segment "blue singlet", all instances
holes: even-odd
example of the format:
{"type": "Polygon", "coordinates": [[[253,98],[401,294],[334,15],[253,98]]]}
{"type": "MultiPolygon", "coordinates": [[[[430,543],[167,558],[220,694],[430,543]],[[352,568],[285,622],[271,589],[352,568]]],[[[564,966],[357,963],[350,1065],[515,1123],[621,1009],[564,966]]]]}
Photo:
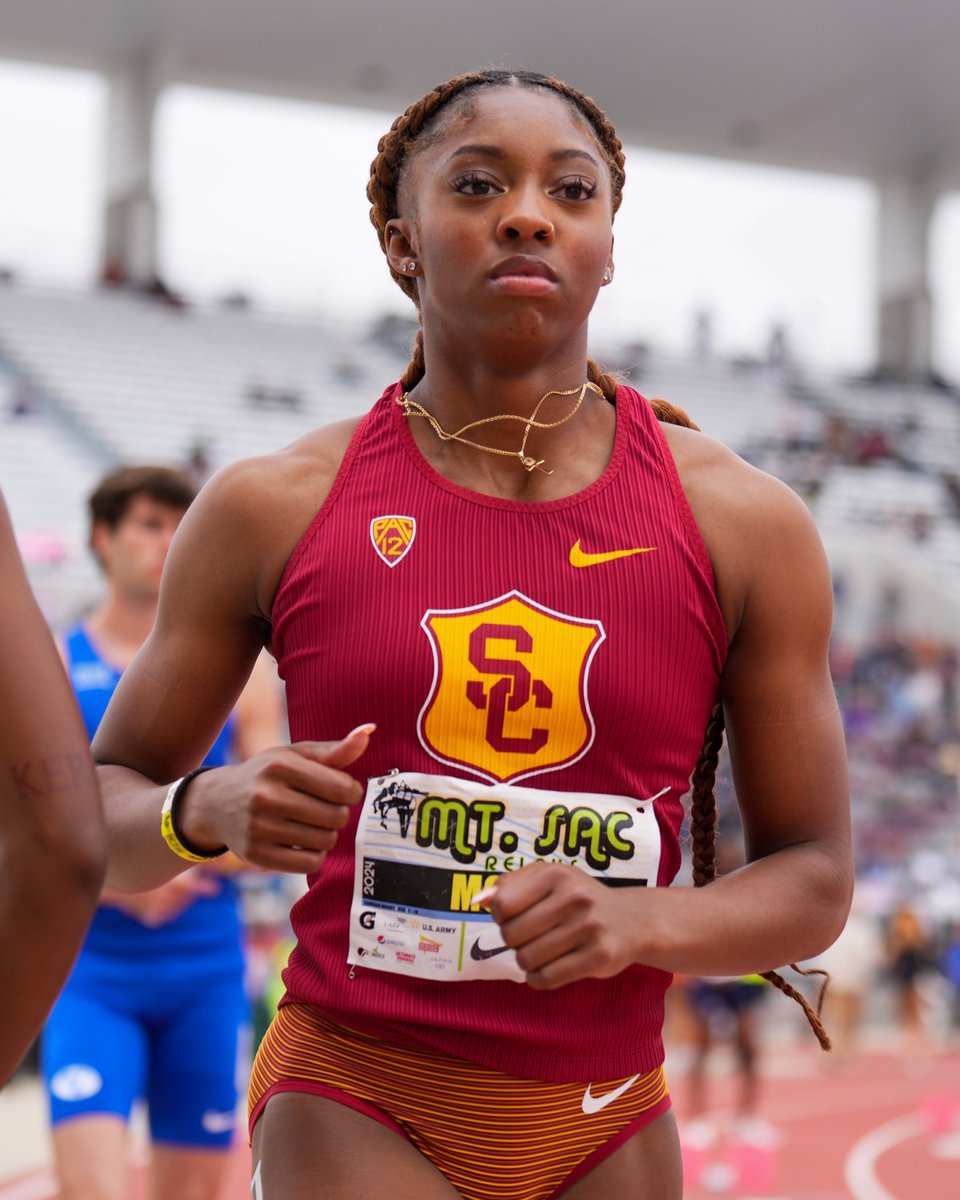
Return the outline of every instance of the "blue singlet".
{"type": "MultiPolygon", "coordinates": [[[[74,969],[50,1017],[43,1034],[42,1061],[53,1123],[72,1117],[108,1113],[127,1118],[137,1097],[147,1099],[153,1139],[170,1144],[216,1148],[229,1146],[234,1128],[240,1033],[247,1020],[242,935],[236,886],[230,878],[210,873],[218,894],[197,898],[173,920],[152,928],[107,903],[98,909],[74,969]]],[[[91,740],[121,675],[99,655],[82,626],[77,626],[67,635],[68,670],[91,740]]],[[[226,762],[233,724],[229,720],[204,762],[216,767],[226,762]]]]}

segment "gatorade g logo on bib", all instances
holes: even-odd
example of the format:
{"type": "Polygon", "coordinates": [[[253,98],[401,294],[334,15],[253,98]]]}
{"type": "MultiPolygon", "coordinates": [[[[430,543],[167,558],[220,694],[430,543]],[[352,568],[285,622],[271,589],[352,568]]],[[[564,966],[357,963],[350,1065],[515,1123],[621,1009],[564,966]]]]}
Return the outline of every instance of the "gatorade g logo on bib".
{"type": "Polygon", "coordinates": [[[606,636],[601,623],[557,613],[514,591],[475,608],[427,612],[421,623],[430,640],[435,664],[433,687],[417,722],[421,743],[434,758],[495,782],[518,780],[574,763],[585,753],[596,736],[587,695],[587,678],[593,655],[606,636]]]}

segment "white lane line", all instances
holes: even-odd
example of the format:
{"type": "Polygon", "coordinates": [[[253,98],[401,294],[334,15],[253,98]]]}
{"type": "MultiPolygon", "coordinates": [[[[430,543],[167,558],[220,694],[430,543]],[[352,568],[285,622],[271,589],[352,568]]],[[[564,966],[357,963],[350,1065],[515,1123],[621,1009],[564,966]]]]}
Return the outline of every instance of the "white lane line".
{"type": "Polygon", "coordinates": [[[943,1160],[960,1160],[960,1131],[954,1133],[943,1135],[935,1140],[931,1147],[931,1152],[935,1158],[943,1160]]]}
{"type": "Polygon", "coordinates": [[[52,1200],[59,1195],[58,1182],[51,1171],[42,1171],[7,1185],[0,1185],[0,1200],[52,1200]]]}
{"type": "Polygon", "coordinates": [[[924,1132],[924,1124],[919,1114],[911,1113],[894,1119],[876,1128],[855,1143],[844,1164],[844,1178],[853,1200],[904,1200],[895,1196],[880,1184],[875,1171],[876,1163],[881,1156],[899,1143],[918,1136],[924,1132]]]}

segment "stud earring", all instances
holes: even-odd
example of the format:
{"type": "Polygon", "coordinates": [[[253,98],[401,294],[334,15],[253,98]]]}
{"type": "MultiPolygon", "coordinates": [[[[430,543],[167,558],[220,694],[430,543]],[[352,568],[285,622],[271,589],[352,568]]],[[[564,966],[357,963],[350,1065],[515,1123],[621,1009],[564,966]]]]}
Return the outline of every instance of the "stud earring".
{"type": "Polygon", "coordinates": [[[610,270],[606,270],[603,275],[603,282],[607,283],[611,282],[612,278],[612,273],[610,270]]]}
{"type": "Polygon", "coordinates": [[[416,261],[412,260],[406,264],[406,270],[411,272],[417,270],[417,266],[416,261]]]}

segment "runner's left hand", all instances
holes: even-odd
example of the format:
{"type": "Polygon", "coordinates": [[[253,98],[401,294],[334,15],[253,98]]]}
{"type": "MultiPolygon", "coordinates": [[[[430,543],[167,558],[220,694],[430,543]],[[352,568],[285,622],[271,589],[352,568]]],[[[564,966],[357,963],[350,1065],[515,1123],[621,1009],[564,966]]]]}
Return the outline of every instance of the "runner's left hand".
{"type": "Polygon", "coordinates": [[[636,962],[622,891],[609,888],[578,869],[562,864],[536,863],[500,876],[487,907],[498,923],[505,942],[516,950],[519,964],[526,972],[529,986],[549,991],[583,978],[609,978],[636,962]]]}

